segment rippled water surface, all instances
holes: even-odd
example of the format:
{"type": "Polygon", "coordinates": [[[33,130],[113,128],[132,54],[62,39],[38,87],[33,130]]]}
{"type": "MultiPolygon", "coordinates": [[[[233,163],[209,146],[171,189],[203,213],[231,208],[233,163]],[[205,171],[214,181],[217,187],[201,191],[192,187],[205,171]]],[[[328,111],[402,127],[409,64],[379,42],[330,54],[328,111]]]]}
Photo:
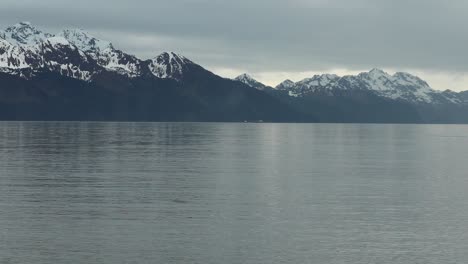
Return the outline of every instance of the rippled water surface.
{"type": "Polygon", "coordinates": [[[0,263],[277,263],[466,263],[468,259],[468,126],[420,125],[263,124],[155,123],[75,123],[0,122],[0,263]]]}

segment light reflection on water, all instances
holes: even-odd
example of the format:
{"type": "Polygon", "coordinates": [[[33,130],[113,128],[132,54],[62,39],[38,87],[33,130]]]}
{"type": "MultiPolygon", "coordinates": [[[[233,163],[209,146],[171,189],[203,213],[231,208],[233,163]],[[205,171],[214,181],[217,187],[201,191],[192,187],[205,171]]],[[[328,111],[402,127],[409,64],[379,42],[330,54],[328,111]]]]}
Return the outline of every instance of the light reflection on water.
{"type": "Polygon", "coordinates": [[[261,124],[161,123],[145,123],[1,122],[0,130],[0,263],[438,263],[462,263],[468,259],[468,131],[468,126],[418,125],[261,124]]]}

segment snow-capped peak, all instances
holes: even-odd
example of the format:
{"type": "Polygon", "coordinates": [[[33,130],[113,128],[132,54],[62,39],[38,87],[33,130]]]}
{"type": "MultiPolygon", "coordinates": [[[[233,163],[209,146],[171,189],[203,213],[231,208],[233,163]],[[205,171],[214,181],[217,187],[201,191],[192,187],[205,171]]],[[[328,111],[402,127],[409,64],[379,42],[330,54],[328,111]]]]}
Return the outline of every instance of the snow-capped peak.
{"type": "Polygon", "coordinates": [[[364,72],[359,74],[358,76],[362,78],[377,80],[382,78],[385,79],[391,78],[391,75],[390,75],[386,72],[380,69],[376,68],[372,69],[368,72],[364,72]]]}
{"type": "Polygon", "coordinates": [[[407,73],[399,72],[392,75],[380,69],[375,68],[367,72],[363,72],[356,75],[350,75],[341,77],[333,74],[328,74],[316,75],[310,78],[307,78],[292,85],[288,82],[281,86],[279,84],[278,89],[288,90],[297,95],[303,96],[307,94],[319,92],[323,94],[333,95],[335,91],[339,90],[356,91],[367,91],[388,98],[408,101],[418,103],[432,103],[440,92],[433,90],[426,82],[415,76],[407,73]]]}
{"type": "Polygon", "coordinates": [[[183,56],[174,52],[164,52],[155,58],[155,59],[169,63],[177,62],[181,64],[192,63],[190,60],[183,56]]]}
{"type": "Polygon", "coordinates": [[[294,82],[288,79],[287,79],[276,86],[276,89],[281,90],[288,90],[294,86],[295,84],[294,82]]]}
{"type": "Polygon", "coordinates": [[[81,50],[95,55],[98,53],[103,51],[107,49],[114,49],[111,43],[107,41],[101,40],[91,35],[85,31],[81,29],[65,29],[57,35],[63,37],[76,46],[81,50]]]}
{"type": "Polygon", "coordinates": [[[246,73],[240,75],[235,78],[234,79],[236,80],[245,82],[256,81],[252,76],[246,73]]]}
{"type": "Polygon", "coordinates": [[[177,54],[173,52],[165,52],[151,60],[148,67],[153,74],[157,77],[162,78],[166,78],[179,80],[182,78],[184,69],[187,64],[193,64],[193,62],[181,55],[177,54]]]}
{"type": "Polygon", "coordinates": [[[244,73],[234,78],[234,80],[239,81],[250,86],[259,90],[264,90],[266,87],[267,86],[260,82],[259,82],[253,78],[253,77],[246,73],[244,73]]]}
{"type": "Polygon", "coordinates": [[[331,85],[335,83],[339,80],[340,77],[334,74],[324,74],[320,75],[315,75],[311,78],[307,78],[298,82],[297,85],[304,88],[308,90],[313,89],[313,90],[317,88],[318,87],[325,87],[331,85]]]}
{"type": "Polygon", "coordinates": [[[46,39],[53,36],[52,34],[46,33],[40,30],[35,27],[29,22],[21,22],[9,27],[4,31],[0,34],[1,37],[10,43],[14,45],[21,46],[30,46],[38,44],[42,42],[46,39]]]}
{"type": "Polygon", "coordinates": [[[99,39],[93,36],[87,32],[81,29],[66,29],[59,33],[59,35],[65,38],[74,45],[78,47],[78,49],[84,52],[96,60],[99,65],[107,69],[129,77],[136,77],[140,75],[142,71],[142,61],[134,56],[115,49],[111,42],[99,39]]]}
{"type": "Polygon", "coordinates": [[[374,68],[369,71],[370,74],[379,75],[383,75],[388,74],[385,71],[379,68],[374,68]]]}
{"type": "Polygon", "coordinates": [[[418,77],[408,73],[400,72],[398,72],[393,75],[393,78],[398,81],[401,85],[418,85],[426,89],[431,89],[428,83],[418,77]]]}

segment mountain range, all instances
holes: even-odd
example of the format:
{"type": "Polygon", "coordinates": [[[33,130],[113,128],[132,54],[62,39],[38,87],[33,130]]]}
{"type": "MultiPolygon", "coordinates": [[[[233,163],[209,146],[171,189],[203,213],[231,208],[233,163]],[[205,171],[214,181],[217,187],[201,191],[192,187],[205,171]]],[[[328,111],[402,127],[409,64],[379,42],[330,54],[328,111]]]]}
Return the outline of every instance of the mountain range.
{"type": "Polygon", "coordinates": [[[121,121],[225,121],[229,122],[252,121],[281,122],[363,122],[392,123],[468,123],[468,92],[440,91],[432,89],[424,80],[408,73],[399,72],[392,75],[378,69],[352,76],[339,76],[331,74],[316,75],[297,82],[286,80],[275,87],[269,87],[246,74],[230,79],[218,76],[183,56],[172,52],[165,52],[150,59],[143,60],[116,48],[112,43],[99,39],[80,29],[66,29],[54,34],[42,31],[30,23],[22,22],[0,31],[0,120],[98,120],[121,121]]]}

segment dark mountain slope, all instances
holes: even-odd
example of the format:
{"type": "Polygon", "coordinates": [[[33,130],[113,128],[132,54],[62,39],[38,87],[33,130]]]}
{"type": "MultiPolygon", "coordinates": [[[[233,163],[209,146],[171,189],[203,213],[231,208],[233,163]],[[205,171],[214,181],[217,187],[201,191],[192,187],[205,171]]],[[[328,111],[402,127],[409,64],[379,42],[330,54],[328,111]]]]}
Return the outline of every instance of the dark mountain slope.
{"type": "Polygon", "coordinates": [[[246,120],[253,121],[259,120],[280,122],[285,121],[315,121],[311,117],[301,114],[268,95],[247,86],[210,74],[202,79],[200,74],[193,74],[197,78],[188,76],[190,82],[156,78],[151,76],[144,76],[130,79],[111,72],[103,72],[95,77],[94,82],[86,82],[53,73],[42,73],[29,80],[11,75],[0,73],[0,119],[5,120],[84,120],[97,121],[101,120],[116,121],[242,121],[246,120]]]}
{"type": "Polygon", "coordinates": [[[386,99],[365,91],[342,92],[337,93],[332,96],[322,93],[317,93],[302,97],[291,97],[284,91],[273,91],[272,94],[284,102],[295,107],[304,113],[314,114],[320,122],[339,123],[422,123],[423,119],[417,108],[410,104],[386,99]]]}

